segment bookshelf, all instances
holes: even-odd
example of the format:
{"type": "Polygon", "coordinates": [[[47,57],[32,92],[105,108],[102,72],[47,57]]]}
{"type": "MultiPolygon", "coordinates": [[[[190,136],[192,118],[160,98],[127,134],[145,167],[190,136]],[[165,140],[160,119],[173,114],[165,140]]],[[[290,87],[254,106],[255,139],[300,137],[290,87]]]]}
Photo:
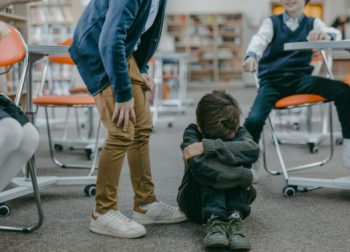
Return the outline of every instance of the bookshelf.
{"type": "Polygon", "coordinates": [[[235,14],[172,14],[167,16],[167,30],[168,34],[175,38],[175,52],[184,52],[190,54],[189,71],[189,78],[191,82],[211,83],[216,82],[231,82],[237,79],[241,79],[241,68],[243,49],[243,35],[244,19],[242,14],[239,13],[235,14]]]}
{"type": "Polygon", "coordinates": [[[0,20],[5,22],[17,28],[22,34],[25,38],[28,38],[28,24],[27,26],[28,18],[28,7],[25,5],[12,5],[2,10],[0,10],[0,20]]]}
{"type": "MultiPolygon", "coordinates": [[[[29,5],[29,21],[28,19],[30,33],[29,40],[30,44],[57,44],[66,40],[72,37],[74,31],[75,19],[73,13],[76,3],[81,1],[73,0],[43,0],[40,2],[36,2],[29,5]]],[[[74,68],[66,65],[53,64],[48,73],[48,83],[47,87],[44,91],[48,94],[60,95],[69,94],[69,90],[71,85],[74,68]]],[[[33,74],[34,87],[40,86],[44,65],[42,62],[35,64],[33,74]]]]}
{"type": "Polygon", "coordinates": [[[29,40],[31,44],[36,44],[45,43],[56,44],[57,42],[61,42],[71,37],[73,32],[74,19],[72,12],[72,4],[73,0],[43,0],[37,3],[33,3],[29,5],[29,11],[30,15],[29,22],[30,35],[29,40]]]}

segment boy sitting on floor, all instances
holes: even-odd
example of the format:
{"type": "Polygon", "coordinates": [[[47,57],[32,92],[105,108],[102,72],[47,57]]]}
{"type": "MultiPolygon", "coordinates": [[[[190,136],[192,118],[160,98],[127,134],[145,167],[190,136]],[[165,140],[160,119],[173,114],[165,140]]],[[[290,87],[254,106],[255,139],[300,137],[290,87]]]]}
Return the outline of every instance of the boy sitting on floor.
{"type": "Polygon", "coordinates": [[[251,246],[250,242],[243,232],[242,227],[242,220],[250,214],[250,205],[256,197],[256,192],[252,185],[253,178],[251,170],[247,168],[257,159],[259,152],[258,146],[244,128],[240,127],[240,109],[237,101],[230,95],[222,91],[214,91],[203,96],[197,105],[196,114],[197,124],[190,124],[185,130],[181,147],[186,165],[185,172],[178,194],[178,204],[189,220],[199,224],[207,223],[207,229],[204,241],[205,247],[228,247],[234,250],[249,250],[251,246]]]}

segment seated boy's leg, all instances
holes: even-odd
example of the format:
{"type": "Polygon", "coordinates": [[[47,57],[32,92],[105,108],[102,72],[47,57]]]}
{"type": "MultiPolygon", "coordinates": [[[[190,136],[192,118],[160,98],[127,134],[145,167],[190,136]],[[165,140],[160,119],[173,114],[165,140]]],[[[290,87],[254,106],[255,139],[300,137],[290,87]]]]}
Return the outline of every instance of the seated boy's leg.
{"type": "Polygon", "coordinates": [[[249,240],[244,233],[242,225],[242,219],[246,218],[250,213],[250,204],[254,201],[256,197],[256,193],[255,189],[251,186],[250,190],[237,189],[233,189],[226,191],[226,203],[228,214],[228,218],[229,220],[227,230],[227,234],[229,242],[229,248],[235,250],[246,250],[251,249],[251,244],[249,240]]]}
{"type": "Polygon", "coordinates": [[[349,115],[350,101],[350,86],[340,81],[332,80],[326,78],[314,76],[304,76],[298,84],[296,91],[298,93],[309,93],[316,94],[320,95],[326,99],[334,101],[337,110],[338,116],[342,129],[342,133],[345,140],[344,143],[344,150],[343,159],[345,167],[350,168],[350,119],[349,115]]]}
{"type": "Polygon", "coordinates": [[[204,239],[204,246],[208,248],[209,247],[226,247],[228,244],[228,239],[226,233],[226,222],[227,218],[226,211],[226,206],[225,191],[220,191],[210,187],[205,186],[201,186],[202,210],[202,215],[203,221],[207,221],[207,226],[206,235],[204,239]]]}
{"type": "Polygon", "coordinates": [[[245,121],[244,126],[252,136],[255,142],[258,143],[260,138],[261,133],[266,119],[270,113],[276,101],[281,97],[281,93],[269,83],[264,83],[259,89],[256,97],[249,113],[245,121]]]}

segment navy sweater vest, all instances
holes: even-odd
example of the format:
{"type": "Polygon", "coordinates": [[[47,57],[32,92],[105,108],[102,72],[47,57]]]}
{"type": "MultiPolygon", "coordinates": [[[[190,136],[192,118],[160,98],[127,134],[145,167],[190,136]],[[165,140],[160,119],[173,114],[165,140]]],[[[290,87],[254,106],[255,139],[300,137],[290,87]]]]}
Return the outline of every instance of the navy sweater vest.
{"type": "Polygon", "coordinates": [[[272,16],[271,18],[273,25],[274,34],[272,40],[268,46],[259,62],[259,68],[258,70],[259,78],[268,78],[277,75],[296,74],[305,75],[303,74],[310,75],[314,69],[310,64],[312,57],[312,51],[284,51],[284,43],[297,42],[303,42],[307,41],[306,38],[310,31],[313,30],[314,22],[314,18],[304,16],[300,23],[299,27],[294,31],[290,30],[283,22],[283,15],[276,16],[272,16]]]}

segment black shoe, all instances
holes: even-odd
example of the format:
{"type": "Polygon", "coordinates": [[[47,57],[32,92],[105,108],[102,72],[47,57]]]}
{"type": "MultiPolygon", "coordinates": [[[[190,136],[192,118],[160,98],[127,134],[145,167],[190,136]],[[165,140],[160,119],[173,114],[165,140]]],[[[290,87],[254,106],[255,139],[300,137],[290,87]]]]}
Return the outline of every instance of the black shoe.
{"type": "Polygon", "coordinates": [[[226,233],[226,223],[219,218],[219,217],[215,215],[211,215],[208,221],[206,233],[206,235],[204,239],[204,245],[206,248],[210,248],[217,247],[215,248],[221,247],[225,247],[229,244],[228,239],[226,233]]]}
{"type": "Polygon", "coordinates": [[[251,248],[251,243],[247,237],[244,234],[242,226],[242,220],[241,216],[239,212],[236,211],[231,214],[229,218],[229,222],[227,226],[227,234],[229,242],[228,247],[229,249],[234,250],[250,250],[251,248]]]}

